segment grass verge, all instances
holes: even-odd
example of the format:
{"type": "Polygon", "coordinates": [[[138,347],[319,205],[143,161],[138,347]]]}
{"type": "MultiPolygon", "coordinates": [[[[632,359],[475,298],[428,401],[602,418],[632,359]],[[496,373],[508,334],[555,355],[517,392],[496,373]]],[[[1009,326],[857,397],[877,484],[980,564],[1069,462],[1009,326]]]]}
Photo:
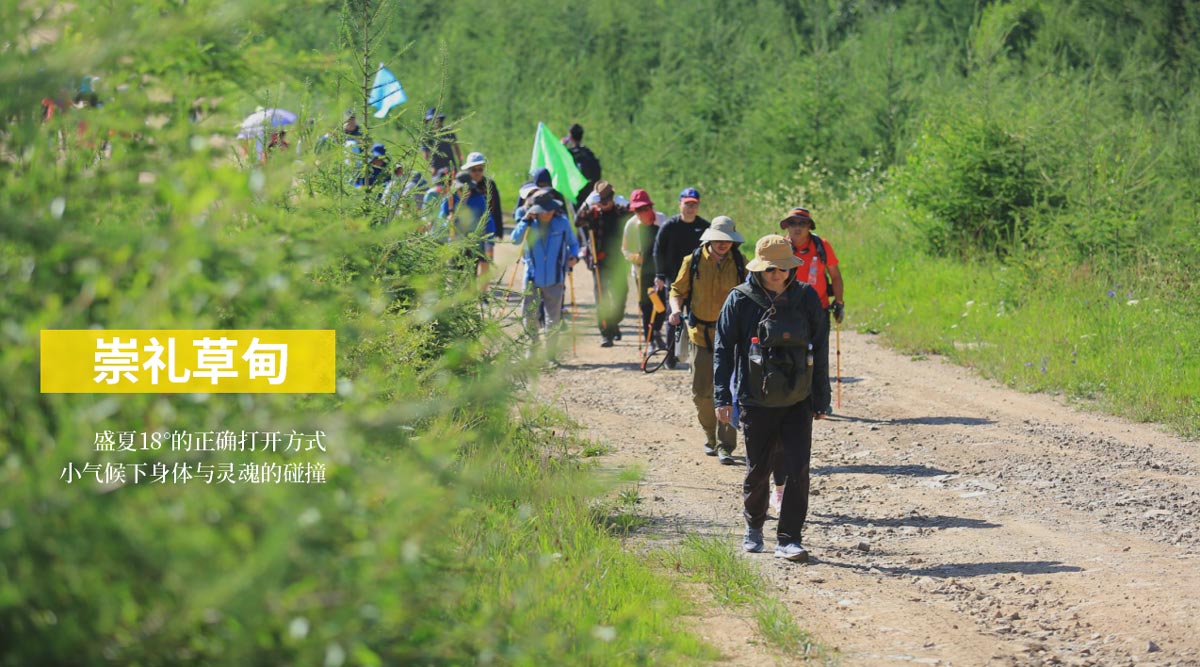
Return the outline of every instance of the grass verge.
{"type": "Polygon", "coordinates": [[[687,535],[681,548],[664,554],[668,568],[686,573],[692,579],[704,584],[718,603],[728,608],[749,611],[763,640],[781,655],[827,665],[836,664],[836,654],[816,641],[809,633],[800,628],[784,603],[770,594],[768,582],[747,562],[738,556],[731,546],[721,539],[687,535]]]}

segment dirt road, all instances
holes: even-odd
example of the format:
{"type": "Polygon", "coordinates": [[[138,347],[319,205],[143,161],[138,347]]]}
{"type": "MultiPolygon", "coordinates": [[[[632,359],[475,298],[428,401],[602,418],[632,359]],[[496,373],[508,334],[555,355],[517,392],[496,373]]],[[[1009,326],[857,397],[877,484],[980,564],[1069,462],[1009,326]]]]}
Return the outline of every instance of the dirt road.
{"type": "MultiPolygon", "coordinates": [[[[809,565],[790,564],[772,557],[774,521],[767,523],[768,550],[746,557],[767,576],[803,626],[840,653],[844,665],[1200,665],[1200,447],[1144,425],[1078,411],[1051,397],[1016,393],[937,359],[914,359],[894,353],[869,336],[842,331],[842,408],[815,427],[811,508],[804,541],[813,558],[809,565]]],[[[643,541],[676,540],[685,534],[717,535],[735,548],[741,536],[740,491],[744,468],[723,466],[700,451],[704,436],[694,418],[686,366],[646,375],[637,368],[635,304],[627,308],[623,342],[601,349],[593,318],[590,275],[577,269],[578,352],[540,380],[539,397],[557,404],[585,425],[587,436],[612,446],[611,465],[640,466],[645,473],[641,491],[650,525],[642,530],[643,541]]],[[[759,663],[753,643],[737,642],[737,632],[752,633],[746,620],[716,616],[703,622],[727,627],[714,633],[730,664],[759,663]]]]}

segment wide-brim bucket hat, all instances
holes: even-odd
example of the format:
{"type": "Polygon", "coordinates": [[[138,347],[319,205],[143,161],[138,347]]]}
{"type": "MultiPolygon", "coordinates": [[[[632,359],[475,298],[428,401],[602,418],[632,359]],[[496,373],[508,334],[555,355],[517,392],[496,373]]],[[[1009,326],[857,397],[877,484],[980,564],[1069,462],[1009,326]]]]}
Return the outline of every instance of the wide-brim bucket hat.
{"type": "Polygon", "coordinates": [[[481,152],[471,152],[467,157],[466,162],[462,165],[461,169],[466,170],[476,166],[481,166],[486,164],[486,158],[481,152]]]}
{"type": "Polygon", "coordinates": [[[753,272],[759,272],[771,267],[783,270],[790,270],[799,266],[801,262],[793,253],[792,245],[789,240],[781,236],[772,234],[762,237],[757,241],[755,249],[755,257],[746,264],[746,269],[753,272]]]}
{"type": "Polygon", "coordinates": [[[736,226],[733,220],[727,216],[718,216],[712,220],[708,229],[704,231],[700,238],[700,242],[721,241],[726,241],[736,243],[743,243],[745,239],[741,234],[736,231],[736,226]]]}

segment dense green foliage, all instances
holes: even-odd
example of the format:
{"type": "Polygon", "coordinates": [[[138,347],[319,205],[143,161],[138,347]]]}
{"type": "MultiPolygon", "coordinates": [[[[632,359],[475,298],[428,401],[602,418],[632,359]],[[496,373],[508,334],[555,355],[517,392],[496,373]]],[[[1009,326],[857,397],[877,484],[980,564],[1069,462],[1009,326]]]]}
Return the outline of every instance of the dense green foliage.
{"type": "MultiPolygon", "coordinates": [[[[508,194],[524,177],[534,128],[540,119],[560,134],[577,120],[620,192],[644,186],[668,213],[681,186],[698,184],[704,193],[703,215],[730,214],[756,235],[772,229],[779,212],[800,202],[812,208],[825,235],[841,247],[853,320],[889,334],[907,347],[953,353],[956,344],[999,351],[995,364],[964,358],[1017,385],[1105,398],[1108,405],[1138,417],[1161,418],[1190,433],[1200,432],[1200,407],[1195,402],[1200,352],[1169,323],[1194,316],[1198,300],[1189,269],[1199,264],[1200,100],[1200,8],[1178,0],[1132,3],[1110,0],[975,2],[812,0],[563,3],[534,0],[514,6],[466,0],[457,3],[405,2],[390,26],[390,62],[419,105],[443,103],[469,147],[484,150],[508,194]],[[1063,374],[1020,380],[1030,348],[1051,359],[1072,334],[1136,343],[1136,383],[1108,368],[1112,346],[1098,346],[1085,374],[1062,357],[1063,374]],[[954,303],[1004,299],[1007,324],[972,333],[969,341],[930,305],[928,289],[901,290],[892,272],[907,280],[955,285],[954,303]],[[1156,306],[1145,322],[1085,305],[1111,291],[1156,306]],[[1080,322],[1077,334],[1040,327],[1047,320],[1080,322]],[[1028,327],[1029,337],[1015,336],[1011,326],[1028,327]],[[1179,371],[1183,384],[1158,379],[1179,371]],[[970,271],[972,285],[958,283],[970,271]]],[[[320,43],[300,22],[281,17],[298,52],[320,43]]]]}
{"type": "MultiPolygon", "coordinates": [[[[272,154],[265,164],[243,157],[230,136],[257,102],[307,110],[338,91],[333,74],[343,75],[348,100],[362,41],[294,58],[256,31],[276,14],[268,3],[140,1],[74,5],[43,16],[6,2],[0,63],[3,127],[0,169],[0,338],[0,666],[85,665],[688,664],[711,653],[676,626],[685,603],[609,534],[606,506],[590,500],[600,490],[563,418],[532,409],[515,411],[529,368],[506,353],[518,349],[487,317],[472,272],[446,268],[462,249],[430,241],[406,209],[390,220],[372,192],[351,188],[341,151],[312,152],[313,139],[341,117],[294,133],[302,149],[272,154]],[[338,393],[329,395],[65,395],[38,393],[39,329],[95,328],[336,328],[338,393]],[[327,465],[326,484],[184,483],[98,483],[91,473],[73,481],[63,468],[94,463],[247,463],[308,461],[327,465]],[[99,431],[280,431],[325,432],[328,453],[152,451],[95,452],[99,431]],[[82,73],[101,73],[101,108],[73,109],[41,123],[38,99],[72,91],[82,73]]],[[[412,156],[414,143],[391,127],[394,154],[412,156]]],[[[363,8],[352,2],[345,20],[323,26],[334,34],[363,8]]]]}

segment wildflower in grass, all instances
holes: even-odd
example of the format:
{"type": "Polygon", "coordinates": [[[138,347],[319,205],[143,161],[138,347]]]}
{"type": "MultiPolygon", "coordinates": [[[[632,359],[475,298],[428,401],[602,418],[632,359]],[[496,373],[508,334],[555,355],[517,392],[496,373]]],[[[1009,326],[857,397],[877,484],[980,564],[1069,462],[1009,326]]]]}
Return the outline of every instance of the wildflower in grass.
{"type": "Polygon", "coordinates": [[[1107,296],[1111,298],[1116,296],[1116,292],[1114,290],[1110,290],[1107,292],[1107,296]]]}

